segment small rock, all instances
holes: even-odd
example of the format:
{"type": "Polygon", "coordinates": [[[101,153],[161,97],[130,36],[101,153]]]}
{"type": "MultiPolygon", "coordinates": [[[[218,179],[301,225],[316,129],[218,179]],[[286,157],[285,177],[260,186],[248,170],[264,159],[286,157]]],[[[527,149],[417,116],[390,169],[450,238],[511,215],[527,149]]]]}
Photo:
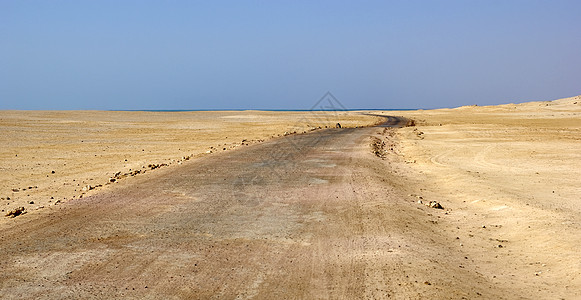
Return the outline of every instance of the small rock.
{"type": "Polygon", "coordinates": [[[115,178],[111,178],[110,177],[109,182],[114,183],[112,182],[116,182],[116,179],[115,178]]]}
{"type": "Polygon", "coordinates": [[[437,209],[443,209],[443,208],[440,203],[439,203],[435,201],[430,201],[429,203],[429,207],[437,209]]]}
{"type": "Polygon", "coordinates": [[[34,204],[34,201],[30,201],[29,204],[34,204]]]}
{"type": "Polygon", "coordinates": [[[13,188],[12,191],[14,192],[18,192],[21,191],[17,188],[13,188]]]}
{"type": "Polygon", "coordinates": [[[341,124],[339,123],[337,123],[336,126],[336,128],[342,128],[341,124]]]}
{"type": "Polygon", "coordinates": [[[19,207],[11,211],[10,211],[5,215],[9,217],[14,217],[19,216],[26,213],[25,208],[23,207],[19,207]]]}
{"type": "Polygon", "coordinates": [[[52,172],[51,170],[51,174],[55,174],[55,173],[54,169],[52,172]]]}

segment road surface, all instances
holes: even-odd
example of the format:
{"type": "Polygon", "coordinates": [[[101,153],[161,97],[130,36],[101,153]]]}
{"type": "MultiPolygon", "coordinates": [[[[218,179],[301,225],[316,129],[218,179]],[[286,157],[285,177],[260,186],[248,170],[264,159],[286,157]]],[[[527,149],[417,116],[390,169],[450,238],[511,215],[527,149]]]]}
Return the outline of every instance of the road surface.
{"type": "Polygon", "coordinates": [[[464,255],[451,245],[454,238],[441,233],[433,225],[444,212],[440,209],[428,214],[400,193],[397,187],[397,175],[388,162],[378,158],[370,150],[370,136],[380,133],[384,128],[345,128],[322,130],[300,135],[293,135],[232,151],[214,154],[150,174],[132,178],[96,195],[18,217],[0,228],[0,299],[89,299],[93,298],[178,299],[214,298],[219,299],[297,299],[460,298],[491,297],[508,294],[475,273],[463,269],[464,255]]]}

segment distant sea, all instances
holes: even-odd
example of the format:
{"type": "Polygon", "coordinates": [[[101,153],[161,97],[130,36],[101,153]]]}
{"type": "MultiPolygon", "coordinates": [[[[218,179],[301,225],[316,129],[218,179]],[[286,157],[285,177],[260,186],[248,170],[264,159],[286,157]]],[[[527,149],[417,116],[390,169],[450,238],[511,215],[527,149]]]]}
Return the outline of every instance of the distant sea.
{"type": "Polygon", "coordinates": [[[173,110],[169,109],[159,110],[153,110],[145,109],[141,110],[137,109],[138,110],[109,110],[112,111],[126,111],[157,112],[186,112],[209,111],[265,111],[296,112],[319,111],[406,111],[419,110],[417,109],[342,109],[334,110],[328,109],[330,110],[308,109],[191,109],[187,109],[173,110]]]}

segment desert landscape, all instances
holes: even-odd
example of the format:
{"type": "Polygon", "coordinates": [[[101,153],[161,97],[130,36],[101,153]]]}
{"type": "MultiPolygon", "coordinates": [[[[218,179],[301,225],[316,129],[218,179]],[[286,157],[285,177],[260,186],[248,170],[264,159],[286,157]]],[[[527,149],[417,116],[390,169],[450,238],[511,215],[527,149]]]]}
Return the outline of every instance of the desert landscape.
{"type": "Polygon", "coordinates": [[[0,116],[1,141],[3,146],[0,152],[0,193],[1,207],[0,212],[4,215],[24,207],[24,212],[29,212],[92,194],[123,178],[144,174],[153,169],[177,165],[192,158],[230,150],[277,137],[333,127],[339,122],[345,127],[368,126],[380,123],[382,119],[350,112],[268,112],[254,111],[206,112],[60,111],[1,111],[0,116]]]}
{"type": "Polygon", "coordinates": [[[518,299],[575,299],[581,297],[581,263],[579,252],[581,221],[581,96],[557,100],[483,107],[471,106],[439,110],[331,112],[272,112],[250,111],[207,112],[9,111],[0,112],[1,140],[0,193],[3,218],[0,223],[0,295],[5,299],[140,298],[199,298],[260,299],[275,298],[518,299]],[[377,126],[388,119],[372,115],[396,116],[389,125],[377,126]]]}
{"type": "Polygon", "coordinates": [[[581,96],[557,100],[483,107],[468,106],[451,109],[405,112],[406,117],[415,120],[417,126],[398,129],[394,137],[385,140],[394,144],[394,151],[405,163],[404,172],[398,172],[405,179],[399,188],[405,189],[420,202],[439,201],[450,213],[438,222],[442,231],[459,238],[454,242],[468,253],[467,266],[497,284],[511,286],[515,293],[506,298],[576,299],[581,296],[581,262],[579,254],[581,219],[581,96]]]}

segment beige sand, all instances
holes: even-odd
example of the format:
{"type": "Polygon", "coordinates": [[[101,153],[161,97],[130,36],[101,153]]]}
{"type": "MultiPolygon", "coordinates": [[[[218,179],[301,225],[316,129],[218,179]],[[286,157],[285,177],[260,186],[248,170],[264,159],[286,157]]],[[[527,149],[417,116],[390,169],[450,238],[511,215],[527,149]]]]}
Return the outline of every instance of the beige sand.
{"type": "MultiPolygon", "coordinates": [[[[381,118],[366,116],[353,112],[270,112],[248,111],[194,112],[121,112],[99,111],[0,111],[0,163],[0,212],[2,216],[19,207],[24,207],[28,213],[58,203],[88,195],[110,187],[110,179],[114,178],[117,183],[139,170],[138,176],[144,176],[158,165],[171,167],[191,158],[223,151],[290,133],[301,133],[311,131],[319,127],[334,126],[338,122],[347,127],[368,126],[379,122],[381,118]]],[[[6,222],[7,218],[2,217],[0,222],[6,222]]]]}
{"type": "MultiPolygon", "coordinates": [[[[405,178],[401,188],[407,189],[411,200],[424,202],[437,201],[450,210],[448,215],[440,220],[444,232],[457,235],[457,242],[467,254],[467,267],[502,286],[531,292],[528,296],[547,299],[560,297],[573,299],[581,296],[581,256],[579,252],[581,241],[581,96],[552,101],[484,107],[475,106],[427,111],[389,112],[416,120],[417,126],[397,130],[393,154],[400,155],[405,163],[400,174],[405,178]]],[[[524,295],[514,294],[508,298],[517,298],[524,295]]]]}
{"type": "MultiPolygon", "coordinates": [[[[405,263],[393,269],[393,277],[409,278],[409,282],[368,281],[369,289],[398,284],[399,297],[412,298],[427,295],[442,298],[465,294],[469,298],[491,295],[509,299],[575,299],[581,297],[581,262],[578,250],[581,240],[580,196],[581,192],[581,96],[561,100],[489,107],[467,107],[429,111],[384,112],[388,115],[401,115],[416,120],[417,126],[394,130],[380,128],[364,130],[375,133],[369,142],[379,144],[383,160],[366,152],[377,160],[371,164],[366,160],[353,160],[358,168],[364,166],[366,171],[352,175],[346,186],[354,190],[340,190],[341,195],[356,194],[364,206],[354,209],[338,210],[353,220],[367,219],[367,224],[350,233],[366,241],[351,249],[367,257],[382,252],[390,259],[391,248],[386,251],[382,246],[398,241],[393,237],[376,244],[368,243],[401,231],[401,243],[406,247],[405,263]],[[444,206],[444,210],[429,208],[423,204],[434,200],[444,206]],[[377,233],[374,228],[389,231],[377,233]]],[[[3,206],[24,205],[32,211],[36,205],[47,205],[51,194],[59,195],[50,202],[113,189],[156,173],[149,165],[167,163],[157,178],[171,180],[171,166],[183,162],[184,157],[203,155],[209,150],[223,151],[242,144],[242,140],[254,141],[273,137],[285,132],[306,131],[315,124],[300,113],[234,112],[199,113],[56,112],[1,112],[2,138],[2,192],[12,200],[2,200],[3,206]],[[122,178],[117,182],[85,193],[82,186],[105,184],[117,172],[126,173],[146,169],[146,175],[122,178]]],[[[2,218],[12,233],[22,225],[33,226],[47,210],[40,210],[38,214],[15,219],[2,218]]],[[[374,123],[376,119],[355,115],[343,115],[339,122],[353,126],[374,123]]],[[[326,251],[337,240],[331,238],[321,244],[319,262],[329,256],[326,251]]],[[[307,229],[343,233],[349,226],[328,228],[329,223],[307,229]]],[[[84,211],[63,210],[76,217],[71,224],[77,224],[85,217],[84,211]]],[[[52,216],[66,206],[91,200],[85,199],[54,207],[52,216]]],[[[317,191],[316,204],[323,205],[320,200],[334,194],[317,191]]],[[[345,279],[361,279],[355,273],[333,280],[335,284],[345,279]]],[[[392,270],[375,267],[379,279],[392,270]]],[[[213,250],[212,255],[232,256],[229,252],[213,250]]],[[[347,281],[343,286],[359,288],[363,285],[347,281]]],[[[339,202],[335,205],[360,205],[355,201],[339,202]]],[[[6,238],[5,243],[18,247],[13,239],[6,238]]],[[[302,269],[290,274],[302,276],[302,269]]],[[[232,158],[236,151],[223,155],[232,158]]],[[[338,122],[334,118],[327,126],[338,122]]],[[[364,151],[353,157],[364,156],[364,151]]],[[[202,160],[187,162],[192,165],[202,160]]]]}

